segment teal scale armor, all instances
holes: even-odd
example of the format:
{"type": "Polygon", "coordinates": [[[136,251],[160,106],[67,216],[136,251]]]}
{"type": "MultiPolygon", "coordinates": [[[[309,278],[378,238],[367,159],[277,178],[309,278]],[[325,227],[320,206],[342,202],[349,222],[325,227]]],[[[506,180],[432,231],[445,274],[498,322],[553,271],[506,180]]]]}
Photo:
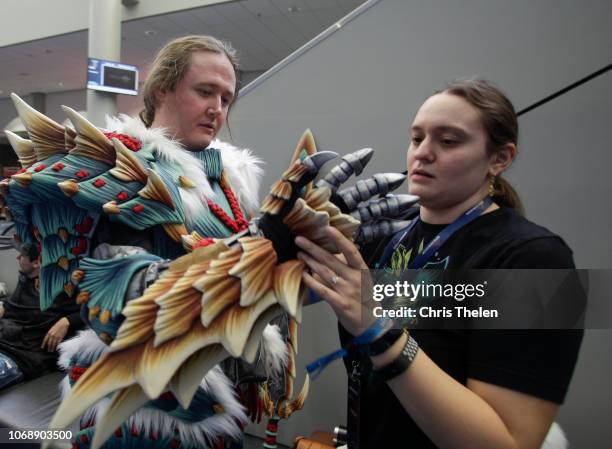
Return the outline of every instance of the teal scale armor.
{"type": "MultiPolygon", "coordinates": [[[[28,142],[10,135],[16,151],[30,151],[37,159],[1,185],[5,202],[14,219],[18,239],[25,242],[39,241],[41,248],[41,308],[48,308],[59,294],[67,294],[83,304],[82,316],[107,345],[114,337],[124,318],[121,311],[130,298],[125,297],[130,283],[137,273],[156,263],[185,254],[179,235],[195,232],[203,237],[223,238],[233,234],[208,208],[203,197],[196,213],[187,214],[181,189],[194,188],[198,180],[180,181],[186,175],[185,167],[161,157],[159,145],[122,134],[109,133],[103,134],[67,108],[68,113],[76,128],[76,135],[38,113],[22,102],[15,101],[32,140],[28,142]],[[102,260],[91,258],[95,246],[105,242],[100,239],[99,225],[101,217],[113,223],[119,223],[128,235],[144,232],[151,237],[149,252],[139,251],[130,255],[102,260]]],[[[236,423],[247,419],[234,397],[229,382],[218,387],[227,390],[222,401],[200,388],[188,409],[181,407],[173,397],[167,396],[148,402],[144,408],[164,411],[180,427],[185,423],[199,423],[220,413],[228,406],[233,412],[224,423],[234,438],[241,432],[236,423]]],[[[196,441],[189,441],[190,432],[176,430],[176,435],[151,435],[148,424],[136,431],[125,423],[103,447],[166,447],[187,436],[189,446],[207,448],[213,444],[215,431],[204,431],[197,426],[194,435],[209,435],[196,441]]],[[[223,161],[219,150],[209,148],[191,153],[191,160],[201,165],[199,173],[207,178],[213,201],[235,220],[220,183],[224,175],[223,161]]],[[[71,384],[76,379],[75,373],[88,367],[94,360],[84,360],[76,354],[67,365],[71,384]]],[[[76,437],[75,444],[79,447],[89,445],[94,427],[82,422],[83,428],[76,437]]],[[[173,151],[184,151],[175,143],[173,151]]],[[[224,433],[217,429],[218,437],[224,433]]]]}

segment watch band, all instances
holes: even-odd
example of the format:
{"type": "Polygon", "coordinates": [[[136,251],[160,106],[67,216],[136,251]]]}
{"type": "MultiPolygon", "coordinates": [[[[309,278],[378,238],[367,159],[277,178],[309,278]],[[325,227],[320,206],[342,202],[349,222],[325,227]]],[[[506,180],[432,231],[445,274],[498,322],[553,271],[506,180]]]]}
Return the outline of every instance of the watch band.
{"type": "Polygon", "coordinates": [[[360,348],[363,353],[368,356],[376,356],[381,354],[389,348],[405,333],[405,329],[399,329],[395,328],[387,331],[384,335],[370,343],[362,346],[360,348]]]}
{"type": "Polygon", "coordinates": [[[410,334],[407,342],[399,356],[389,364],[377,370],[374,370],[375,376],[385,382],[386,382],[398,376],[408,369],[413,361],[418,351],[418,344],[410,334]]]}

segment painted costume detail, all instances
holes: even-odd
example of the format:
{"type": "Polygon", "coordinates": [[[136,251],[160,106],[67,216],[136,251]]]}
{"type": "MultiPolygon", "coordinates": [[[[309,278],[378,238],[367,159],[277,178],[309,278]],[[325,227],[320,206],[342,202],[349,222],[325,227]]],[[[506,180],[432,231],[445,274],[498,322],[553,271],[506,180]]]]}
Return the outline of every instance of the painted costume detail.
{"type": "Polygon", "coordinates": [[[306,293],[301,281],[305,264],[296,258],[295,235],[302,235],[333,252],[337,251],[324,230],[329,224],[351,239],[365,242],[408,224],[398,219],[417,199],[387,194],[403,181],[402,175],[382,174],[357,183],[354,188],[337,189],[353,173],[359,174],[373,153],[369,148],[349,155],[313,188],[318,171],[335,153],[317,152],[309,130],[299,142],[290,165],[262,203],[259,217],[249,219],[257,208],[257,189],[261,172],[259,161],[248,152],[215,140],[207,150],[189,152],[157,130],[146,129],[139,121],[123,116],[108,123],[109,133],[99,130],[70,108],[63,107],[76,129],[63,128],[12,95],[31,140],[8,134],[24,168],[0,186],[21,240],[41,242],[41,306],[48,307],[59,293],[66,293],[82,305],[83,316],[92,329],[63,344],[60,363],[69,373],[64,383],[65,396],[49,427],[65,428],[80,417],[81,428],[75,445],[114,448],[127,442],[134,447],[219,447],[239,437],[248,416],[257,421],[263,412],[270,416],[270,433],[275,434],[277,421],[302,408],[309,386],[308,377],[294,400],[295,356],[297,352],[297,325],[306,293]],[[244,371],[223,369],[216,365],[230,358],[241,359],[257,373],[244,382],[225,375],[244,371]],[[268,322],[285,316],[285,337],[268,322]]]}

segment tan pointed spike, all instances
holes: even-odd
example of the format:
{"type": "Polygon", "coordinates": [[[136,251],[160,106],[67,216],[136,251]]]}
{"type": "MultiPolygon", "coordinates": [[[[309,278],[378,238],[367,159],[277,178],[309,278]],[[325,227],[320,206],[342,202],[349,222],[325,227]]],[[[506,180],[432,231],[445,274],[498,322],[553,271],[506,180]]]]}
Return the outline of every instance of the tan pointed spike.
{"type": "Polygon", "coordinates": [[[263,395],[262,400],[265,414],[269,417],[273,416],[274,410],[274,403],[271,398],[269,391],[268,384],[267,382],[263,384],[263,395]]]}
{"type": "Polygon", "coordinates": [[[207,372],[211,369],[218,363],[229,356],[220,344],[216,344],[204,348],[194,354],[185,362],[174,376],[169,385],[170,389],[183,408],[187,409],[202,380],[203,374],[207,372]]]}
{"type": "Polygon", "coordinates": [[[197,187],[196,186],[196,185],[192,180],[187,177],[183,175],[182,175],[178,177],[179,181],[179,185],[184,188],[189,188],[189,189],[197,187]]]}
{"type": "Polygon", "coordinates": [[[169,271],[186,271],[192,264],[208,260],[214,259],[222,252],[229,250],[229,248],[221,239],[219,241],[209,246],[198,248],[191,253],[178,258],[171,263],[169,267],[169,271]]]}
{"type": "Polygon", "coordinates": [[[298,347],[297,328],[298,328],[297,324],[297,320],[293,319],[289,319],[288,326],[289,341],[291,344],[296,355],[298,352],[298,347]]]}
{"type": "Polygon", "coordinates": [[[68,152],[70,152],[70,150],[74,149],[76,145],[75,139],[77,135],[76,131],[70,127],[66,126],[64,135],[65,139],[65,147],[68,152]]]}
{"type": "Polygon", "coordinates": [[[34,144],[33,148],[36,154],[37,161],[43,160],[52,155],[60,153],[66,154],[65,146],[64,127],[33,108],[18,96],[12,92],[11,97],[21,119],[28,132],[30,139],[34,144]]]}
{"type": "Polygon", "coordinates": [[[172,197],[164,182],[161,178],[155,171],[148,169],[148,178],[145,187],[138,192],[138,195],[144,198],[161,202],[173,210],[175,210],[175,205],[172,199],[172,197]]]}
{"type": "Polygon", "coordinates": [[[329,225],[329,215],[325,212],[316,211],[309,207],[302,198],[298,198],[293,208],[283,219],[283,223],[286,224],[293,234],[302,235],[312,241],[323,247],[327,250],[332,252],[336,252],[335,245],[330,240],[325,230],[325,226],[329,225]]]}
{"type": "Polygon", "coordinates": [[[35,152],[34,151],[34,145],[32,141],[23,138],[12,132],[8,130],[4,130],[5,134],[18,157],[19,161],[23,168],[26,168],[32,164],[37,161],[35,152]]]}
{"type": "Polygon", "coordinates": [[[316,210],[320,209],[323,205],[323,204],[327,202],[331,196],[331,190],[327,187],[322,187],[315,189],[308,193],[304,197],[306,201],[309,206],[316,210]]]}
{"type": "Polygon", "coordinates": [[[67,271],[69,268],[69,261],[67,257],[65,256],[61,256],[57,261],[57,265],[61,267],[63,270],[67,271]]]}
{"type": "Polygon", "coordinates": [[[140,161],[133,151],[129,150],[120,140],[113,138],[112,140],[117,156],[114,168],[110,170],[111,175],[112,175],[118,179],[126,182],[137,181],[143,184],[147,184],[147,170],[140,161]]]}
{"type": "Polygon", "coordinates": [[[66,106],[62,106],[63,110],[73,124],[77,133],[75,140],[75,146],[69,154],[81,156],[100,161],[108,165],[113,166],[116,159],[116,153],[114,147],[106,136],[96,127],[72,108],[66,106]]]}
{"type": "Polygon", "coordinates": [[[133,383],[132,369],[134,360],[138,360],[143,345],[139,345],[126,351],[119,356],[109,353],[104,354],[90,367],[84,373],[74,385],[68,396],[63,399],[49,424],[49,428],[65,429],[69,426],[90,407],[106,395],[118,389],[127,387],[133,383]]]}
{"type": "Polygon", "coordinates": [[[244,350],[242,358],[249,363],[254,363],[261,345],[262,337],[265,327],[275,318],[283,314],[283,309],[277,305],[273,305],[260,315],[254,325],[244,350]]]}
{"type": "MultiPolygon", "coordinates": [[[[288,354],[286,372],[291,376],[289,377],[295,378],[297,373],[296,371],[295,358],[295,354],[290,343],[287,343],[287,356],[288,354]]],[[[291,394],[287,394],[287,398],[291,396],[291,394]]]]}
{"type": "Polygon", "coordinates": [[[306,129],[302,135],[296,146],[293,156],[291,160],[292,163],[299,158],[300,154],[305,150],[308,155],[311,155],[317,152],[316,146],[313,133],[310,129],[306,129]]]}
{"type": "Polygon", "coordinates": [[[11,178],[23,187],[27,187],[32,181],[32,174],[30,173],[25,172],[23,173],[15,174],[11,176],[11,178]]]}
{"type": "Polygon", "coordinates": [[[162,226],[169,237],[173,240],[178,243],[182,242],[182,237],[188,234],[187,228],[183,224],[169,223],[164,223],[162,226]]]}
{"type": "Polygon", "coordinates": [[[138,409],[150,400],[144,393],[142,389],[139,385],[133,385],[116,392],[113,396],[110,405],[102,416],[96,416],[95,434],[92,442],[91,449],[97,449],[104,444],[117,428],[133,414],[138,409]]]}
{"type": "Polygon", "coordinates": [[[145,290],[144,294],[140,297],[128,302],[124,308],[122,313],[126,318],[121,325],[111,346],[110,351],[118,351],[145,341],[153,335],[153,328],[159,307],[154,299],[168,292],[178,280],[182,273],[166,270],[155,283],[145,290]]]}
{"type": "Polygon", "coordinates": [[[158,346],[167,341],[183,334],[190,328],[193,321],[196,317],[200,315],[201,299],[201,293],[193,288],[192,284],[194,280],[202,275],[208,269],[209,263],[194,264],[177,283],[165,294],[154,301],[160,306],[156,318],[154,327],[155,335],[154,346],[158,346]]]}
{"type": "Polygon", "coordinates": [[[80,188],[78,185],[77,181],[74,179],[68,179],[57,184],[64,194],[69,197],[73,197],[79,192],[80,188]]]}
{"type": "Polygon", "coordinates": [[[281,198],[287,200],[291,197],[292,190],[292,186],[290,182],[282,180],[275,181],[277,182],[270,188],[270,193],[276,197],[281,198]]]}
{"type": "Polygon", "coordinates": [[[302,409],[309,392],[309,386],[310,380],[308,375],[306,375],[304,383],[300,392],[298,396],[295,400],[290,403],[285,405],[279,412],[279,416],[283,419],[287,419],[294,412],[302,409]]]}
{"type": "Polygon", "coordinates": [[[187,235],[182,235],[181,238],[182,244],[186,251],[191,252],[196,244],[204,239],[202,236],[195,231],[192,231],[192,233],[187,235]]]}
{"type": "Polygon", "coordinates": [[[302,282],[301,282],[305,264],[300,260],[290,260],[279,265],[275,268],[274,277],[274,291],[279,303],[291,317],[296,318],[298,308],[301,307],[301,295],[303,288],[301,288],[302,282]]]}
{"type": "Polygon", "coordinates": [[[251,305],[255,302],[272,287],[274,267],[277,261],[277,257],[272,245],[272,242],[264,238],[242,238],[239,241],[244,251],[240,259],[228,272],[231,275],[241,279],[241,288],[240,305],[244,307],[251,305]]]}
{"type": "Polygon", "coordinates": [[[111,215],[115,215],[120,214],[121,211],[119,206],[118,206],[116,201],[109,201],[102,206],[103,211],[107,214],[111,215]]]}
{"type": "Polygon", "coordinates": [[[63,243],[65,243],[68,241],[69,235],[67,229],[64,227],[60,227],[57,232],[58,236],[59,236],[63,243]]]}

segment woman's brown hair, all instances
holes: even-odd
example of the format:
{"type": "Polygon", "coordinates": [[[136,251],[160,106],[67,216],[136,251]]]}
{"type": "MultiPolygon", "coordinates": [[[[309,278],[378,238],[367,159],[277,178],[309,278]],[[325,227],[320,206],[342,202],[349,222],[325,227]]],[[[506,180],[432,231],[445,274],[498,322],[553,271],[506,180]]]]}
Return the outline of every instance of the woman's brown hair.
{"type": "MultiPolygon", "coordinates": [[[[445,93],[457,96],[465,100],[478,110],[487,135],[487,149],[491,154],[499,151],[508,143],[518,144],[518,123],[516,113],[513,105],[503,92],[493,84],[483,79],[464,79],[453,81],[443,90],[435,93],[445,93]]],[[[512,208],[523,215],[524,209],[518,194],[509,182],[500,176],[494,178],[493,191],[493,198],[498,204],[512,208]]]]}

